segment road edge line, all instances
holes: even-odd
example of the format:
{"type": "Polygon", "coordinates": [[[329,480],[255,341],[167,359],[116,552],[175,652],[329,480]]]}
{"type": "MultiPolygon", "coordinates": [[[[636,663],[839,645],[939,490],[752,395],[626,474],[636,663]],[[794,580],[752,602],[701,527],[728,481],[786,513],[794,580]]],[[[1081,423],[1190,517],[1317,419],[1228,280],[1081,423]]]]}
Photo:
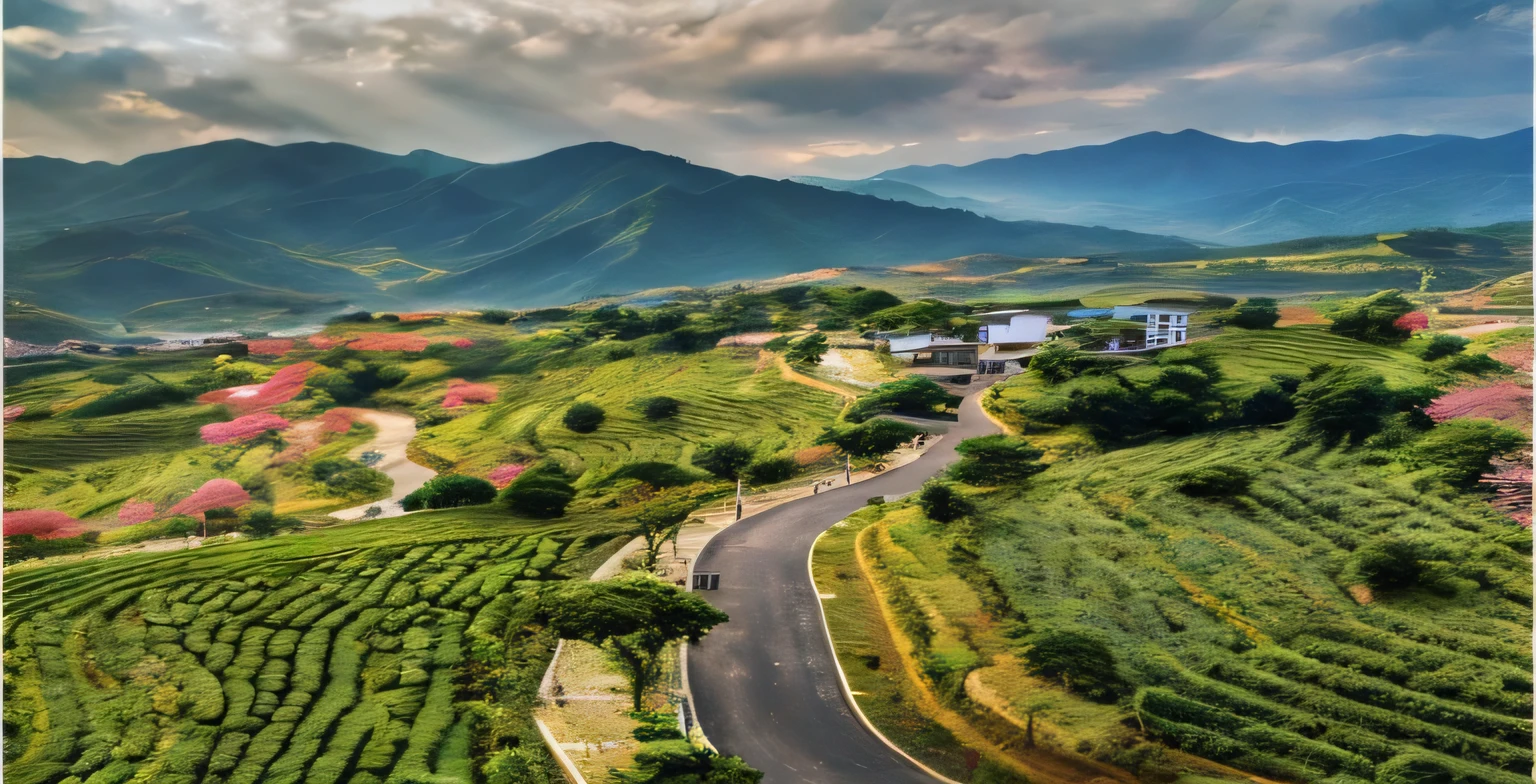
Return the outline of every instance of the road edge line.
{"type": "Polygon", "coordinates": [[[813,558],[816,547],[827,531],[823,531],[813,541],[807,556],[807,573],[813,590],[818,594],[816,603],[821,621],[821,627],[825,635],[843,699],[859,722],[872,734],[889,748],[921,770],[944,784],[962,784],[942,774],[907,753],[879,731],[865,715],[857,703],[837,655],[835,644],[825,614],[824,601],[820,597],[814,574],[813,558]]]}

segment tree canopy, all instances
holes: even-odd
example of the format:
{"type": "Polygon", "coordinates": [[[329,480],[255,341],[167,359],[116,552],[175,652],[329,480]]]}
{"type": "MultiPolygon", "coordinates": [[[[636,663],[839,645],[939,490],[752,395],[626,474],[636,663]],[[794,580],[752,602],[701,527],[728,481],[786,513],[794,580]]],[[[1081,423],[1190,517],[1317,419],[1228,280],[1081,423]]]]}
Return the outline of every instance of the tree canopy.
{"type": "Polygon", "coordinates": [[[830,426],[817,440],[817,444],[833,444],[854,457],[877,457],[892,451],[903,443],[911,440],[923,431],[904,422],[890,419],[878,418],[856,425],[830,426]]]}
{"type": "Polygon", "coordinates": [[[940,406],[958,406],[960,398],[948,392],[927,376],[912,375],[878,386],[852,403],[845,414],[847,421],[855,423],[863,422],[880,413],[895,411],[930,414],[940,406]]]}
{"type": "Polygon", "coordinates": [[[1244,301],[1241,305],[1237,306],[1231,319],[1231,323],[1237,326],[1250,329],[1265,329],[1273,327],[1279,321],[1280,315],[1277,301],[1273,298],[1261,297],[1253,297],[1244,301]]]}
{"type": "Polygon", "coordinates": [[[661,675],[661,654],[669,642],[680,640],[696,642],[715,626],[728,620],[728,616],[695,594],[682,591],[649,575],[631,574],[604,581],[569,581],[547,590],[541,602],[541,612],[549,628],[562,638],[580,640],[610,649],[623,666],[630,681],[633,709],[642,709],[644,695],[661,675]]]}
{"type": "Polygon", "coordinates": [[[1399,318],[1414,310],[1414,306],[1398,290],[1388,290],[1364,299],[1354,301],[1333,314],[1330,329],[1334,333],[1373,343],[1390,343],[1404,340],[1412,335],[1412,330],[1396,324],[1399,318]]]}
{"type": "Polygon", "coordinates": [[[563,424],[569,429],[578,433],[592,433],[602,424],[606,416],[605,411],[598,405],[588,402],[578,402],[569,407],[563,417],[563,424]]]}
{"type": "Polygon", "coordinates": [[[828,348],[828,342],[826,336],[820,332],[814,332],[789,346],[785,353],[786,360],[793,364],[808,365],[815,365],[820,363],[828,348]]]}
{"type": "Polygon", "coordinates": [[[999,434],[963,440],[955,449],[963,458],[950,467],[950,474],[956,479],[969,485],[989,486],[1022,480],[1044,470],[1046,466],[1039,462],[1044,453],[1023,438],[999,434]]]}
{"type": "Polygon", "coordinates": [[[576,492],[562,468],[551,460],[536,464],[522,473],[502,491],[501,500],[514,512],[535,518],[555,518],[564,514],[565,509],[574,498],[576,492]]]}

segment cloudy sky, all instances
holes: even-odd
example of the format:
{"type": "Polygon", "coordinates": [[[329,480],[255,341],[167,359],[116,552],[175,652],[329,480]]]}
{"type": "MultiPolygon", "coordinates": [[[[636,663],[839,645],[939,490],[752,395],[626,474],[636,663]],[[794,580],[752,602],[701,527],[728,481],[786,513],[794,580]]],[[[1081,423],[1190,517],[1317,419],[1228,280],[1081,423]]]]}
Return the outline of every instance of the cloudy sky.
{"type": "Polygon", "coordinates": [[[1457,0],[664,0],[4,0],[4,152],[119,161],[144,153],[231,137],[264,141],[337,140],[394,152],[423,148],[480,161],[510,160],[589,140],[611,139],[743,173],[864,176],[907,163],[956,162],[1105,141],[1145,131],[1196,128],[1232,138],[1280,141],[1434,132],[1489,136],[1528,126],[1532,120],[1532,8],[1527,3],[1457,0]]]}

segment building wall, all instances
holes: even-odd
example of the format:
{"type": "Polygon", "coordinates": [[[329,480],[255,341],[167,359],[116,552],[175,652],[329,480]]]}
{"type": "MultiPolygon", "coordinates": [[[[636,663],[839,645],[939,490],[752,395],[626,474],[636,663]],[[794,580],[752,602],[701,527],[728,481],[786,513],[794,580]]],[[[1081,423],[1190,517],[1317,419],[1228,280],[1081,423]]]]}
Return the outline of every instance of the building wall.
{"type": "Polygon", "coordinates": [[[982,327],[986,332],[986,337],[981,342],[992,344],[1012,344],[1045,342],[1047,335],[1047,329],[1051,321],[1048,315],[1023,314],[1012,316],[1008,324],[987,324],[982,327]]]}

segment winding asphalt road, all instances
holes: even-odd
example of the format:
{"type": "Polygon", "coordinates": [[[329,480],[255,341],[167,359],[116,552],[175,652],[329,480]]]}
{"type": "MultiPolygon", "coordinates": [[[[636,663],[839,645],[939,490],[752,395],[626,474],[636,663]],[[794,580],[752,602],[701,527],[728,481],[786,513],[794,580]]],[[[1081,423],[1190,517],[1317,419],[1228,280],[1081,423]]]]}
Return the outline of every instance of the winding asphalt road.
{"type": "Polygon", "coordinates": [[[722,753],[739,755],[750,765],[764,772],[767,784],[857,782],[878,782],[882,784],[931,783],[935,780],[888,747],[861,724],[846,704],[807,566],[809,553],[817,535],[863,506],[869,497],[910,493],[957,458],[954,445],[967,438],[994,433],[997,429],[980,410],[978,390],[964,398],[957,423],[935,423],[934,432],[946,426],[944,438],[916,461],[872,479],[793,501],[746,519],[721,531],[700,553],[695,570],[721,573],[719,590],[701,594],[731,617],[688,651],[688,675],[701,727],[722,753]]]}

